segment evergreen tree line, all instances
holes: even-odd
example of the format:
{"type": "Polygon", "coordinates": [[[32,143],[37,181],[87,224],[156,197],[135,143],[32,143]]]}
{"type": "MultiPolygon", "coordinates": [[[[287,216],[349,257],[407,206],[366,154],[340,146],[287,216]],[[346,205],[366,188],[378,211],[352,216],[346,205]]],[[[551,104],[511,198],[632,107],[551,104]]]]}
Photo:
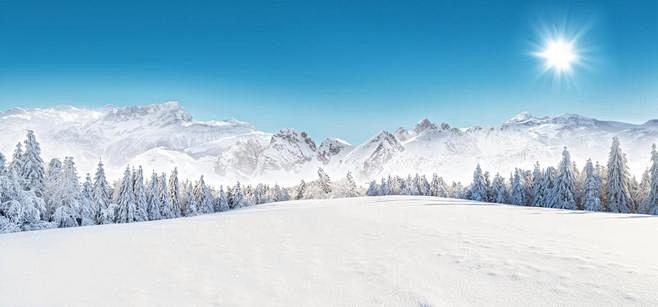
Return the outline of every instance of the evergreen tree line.
{"type": "Polygon", "coordinates": [[[516,205],[592,211],[602,211],[622,213],[637,213],[658,215],[658,154],[655,143],[651,149],[650,167],[646,169],[640,181],[630,174],[626,157],[617,138],[613,138],[607,164],[605,166],[588,159],[583,169],[579,170],[565,147],[562,153],[562,158],[557,167],[550,166],[544,169],[537,161],[533,170],[515,169],[507,180],[498,173],[492,178],[489,172],[483,172],[479,164],[475,168],[472,182],[468,187],[464,187],[457,181],[448,186],[442,178],[435,174],[429,182],[425,176],[409,176],[405,179],[397,176],[382,178],[380,182],[372,181],[366,193],[370,196],[381,195],[423,195],[466,199],[485,202],[506,203],[516,205]]]}
{"type": "Polygon", "coordinates": [[[168,174],[152,172],[149,179],[145,177],[141,166],[136,168],[126,167],[122,179],[111,185],[107,180],[103,163],[99,162],[94,176],[87,174],[81,183],[72,157],[66,157],[62,160],[55,158],[45,165],[41,157],[41,150],[33,131],[28,131],[26,141],[17,144],[11,160],[8,164],[4,156],[0,152],[0,232],[12,232],[60,227],[70,227],[101,224],[124,223],[175,218],[223,211],[270,202],[290,200],[288,189],[275,185],[242,185],[238,182],[232,186],[220,186],[218,190],[205,183],[203,176],[193,182],[189,180],[179,181],[177,168],[168,174]]]}

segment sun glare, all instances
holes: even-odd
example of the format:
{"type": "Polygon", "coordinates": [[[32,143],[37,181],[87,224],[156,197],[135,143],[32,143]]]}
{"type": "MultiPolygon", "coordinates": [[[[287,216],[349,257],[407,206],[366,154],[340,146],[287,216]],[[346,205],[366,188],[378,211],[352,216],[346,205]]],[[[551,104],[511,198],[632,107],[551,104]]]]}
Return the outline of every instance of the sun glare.
{"type": "Polygon", "coordinates": [[[574,49],[573,42],[568,42],[563,39],[558,39],[556,40],[550,40],[546,42],[545,49],[537,54],[540,57],[544,59],[546,68],[553,70],[557,73],[563,73],[571,71],[572,65],[579,59],[574,49]]]}

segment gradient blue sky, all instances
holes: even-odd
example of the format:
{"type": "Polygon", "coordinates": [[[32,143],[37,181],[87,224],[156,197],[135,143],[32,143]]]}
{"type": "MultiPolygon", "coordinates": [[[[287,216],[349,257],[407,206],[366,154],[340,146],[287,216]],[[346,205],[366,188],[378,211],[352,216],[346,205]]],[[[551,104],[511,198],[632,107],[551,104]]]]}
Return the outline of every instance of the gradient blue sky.
{"type": "Polygon", "coordinates": [[[658,1],[229,1],[28,1],[0,0],[0,110],[12,107],[40,107],[62,104],[86,106],[143,104],[176,99],[198,119],[235,118],[253,123],[259,130],[274,131],[288,126],[308,131],[316,140],[334,135],[358,143],[382,129],[410,126],[423,117],[457,126],[496,125],[522,110],[541,115],[553,115],[565,112],[579,113],[600,118],[639,122],[658,117],[658,1]],[[569,33],[583,32],[577,44],[587,65],[576,67],[571,84],[565,85],[540,74],[542,63],[530,55],[542,41],[542,28],[564,25],[569,33]]]}

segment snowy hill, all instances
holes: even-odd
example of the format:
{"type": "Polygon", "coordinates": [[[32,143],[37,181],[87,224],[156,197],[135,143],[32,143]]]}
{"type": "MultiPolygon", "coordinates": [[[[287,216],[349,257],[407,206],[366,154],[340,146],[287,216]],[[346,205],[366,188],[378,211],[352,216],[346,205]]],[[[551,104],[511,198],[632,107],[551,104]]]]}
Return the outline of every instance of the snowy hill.
{"type": "Polygon", "coordinates": [[[73,156],[81,173],[91,172],[100,156],[105,160],[110,178],[117,178],[126,163],[143,165],[147,172],[154,168],[164,172],[178,165],[182,177],[196,178],[203,173],[210,183],[231,182],[235,180],[291,184],[303,179],[315,179],[317,167],[323,167],[332,177],[343,176],[349,170],[361,181],[391,174],[405,175],[416,172],[429,175],[435,171],[448,180],[470,181],[471,172],[478,161],[487,170],[507,176],[515,167],[529,168],[536,160],[545,165],[555,165],[559,159],[563,146],[568,146],[574,160],[581,168],[587,158],[605,163],[612,136],[618,136],[627,155],[632,173],[639,176],[649,163],[650,144],[658,141],[658,120],[651,120],[641,125],[610,121],[604,121],[573,114],[565,114],[554,117],[537,117],[525,112],[515,116],[496,127],[453,128],[447,123],[435,123],[425,118],[411,129],[399,128],[392,133],[383,131],[361,144],[352,145],[337,138],[329,138],[318,144],[297,126],[274,133],[260,131],[250,124],[235,120],[215,121],[195,121],[176,101],[160,104],[119,108],[110,106],[97,109],[87,109],[64,106],[44,109],[13,109],[0,113],[0,128],[4,132],[0,138],[0,151],[10,157],[15,144],[22,139],[27,129],[34,129],[42,146],[44,158],[73,156]]]}
{"type": "Polygon", "coordinates": [[[388,196],[363,198],[283,202],[197,217],[128,224],[119,224],[7,234],[0,236],[0,306],[115,306],[119,305],[270,306],[579,306],[625,305],[658,306],[655,286],[658,282],[658,249],[653,242],[658,219],[646,216],[573,211],[476,203],[462,200],[421,197],[388,196]]]}

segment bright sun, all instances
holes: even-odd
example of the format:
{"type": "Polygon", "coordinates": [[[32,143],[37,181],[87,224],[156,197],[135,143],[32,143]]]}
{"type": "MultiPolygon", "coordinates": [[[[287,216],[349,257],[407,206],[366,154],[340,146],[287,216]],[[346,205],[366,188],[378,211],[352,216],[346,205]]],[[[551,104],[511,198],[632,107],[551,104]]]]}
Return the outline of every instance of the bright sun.
{"type": "Polygon", "coordinates": [[[546,42],[544,50],[536,54],[541,58],[544,59],[546,70],[550,69],[559,74],[570,72],[573,64],[578,60],[578,56],[574,49],[573,42],[569,42],[562,39],[555,40],[550,40],[546,42]]]}

